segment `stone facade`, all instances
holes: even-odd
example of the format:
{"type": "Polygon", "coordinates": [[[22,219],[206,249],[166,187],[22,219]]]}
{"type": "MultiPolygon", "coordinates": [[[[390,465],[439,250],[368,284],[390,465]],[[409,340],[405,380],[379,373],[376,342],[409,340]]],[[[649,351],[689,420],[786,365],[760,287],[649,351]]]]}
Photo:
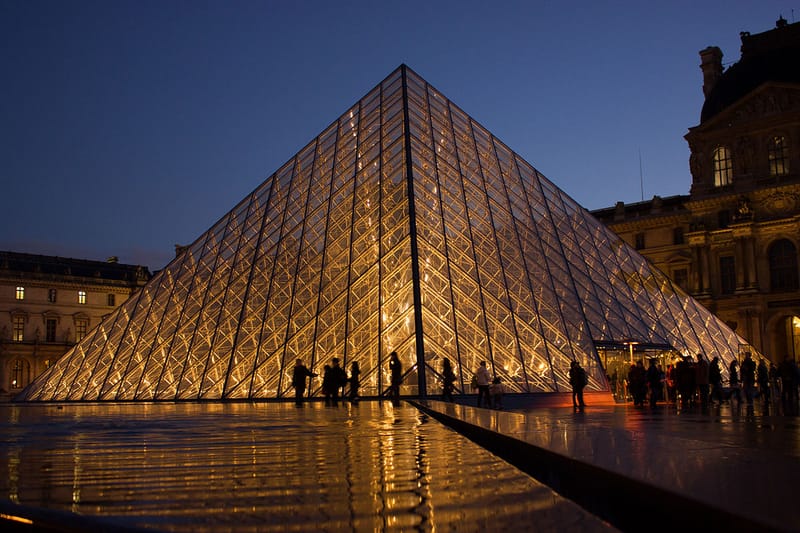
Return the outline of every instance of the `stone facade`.
{"type": "Polygon", "coordinates": [[[114,257],[105,262],[83,260],[10,252],[0,252],[0,394],[13,394],[19,391],[52,364],[110,313],[123,303],[151,277],[149,270],[141,266],[119,264],[114,257]]]}
{"type": "Polygon", "coordinates": [[[800,359],[800,293],[798,263],[800,244],[800,23],[789,24],[781,18],[774,29],[757,35],[742,33],[742,59],[722,72],[722,52],[714,46],[700,52],[706,97],[699,125],[691,128],[685,137],[691,150],[689,165],[693,179],[690,194],[625,205],[621,203],[593,213],[682,287],[731,326],[755,348],[775,363],[787,356],[800,359]]]}

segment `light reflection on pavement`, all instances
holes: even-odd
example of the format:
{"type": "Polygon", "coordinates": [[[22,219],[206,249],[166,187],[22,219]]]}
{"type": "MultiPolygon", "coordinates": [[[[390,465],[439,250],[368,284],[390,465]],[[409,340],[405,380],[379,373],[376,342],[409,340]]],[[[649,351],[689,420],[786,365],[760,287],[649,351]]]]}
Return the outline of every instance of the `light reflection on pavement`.
{"type": "Polygon", "coordinates": [[[457,530],[608,531],[608,525],[482,448],[404,403],[397,407],[386,401],[327,407],[317,403],[298,408],[288,403],[178,403],[0,404],[0,423],[4,437],[0,447],[0,488],[5,499],[25,505],[100,517],[117,524],[174,531],[303,531],[457,530]]]}

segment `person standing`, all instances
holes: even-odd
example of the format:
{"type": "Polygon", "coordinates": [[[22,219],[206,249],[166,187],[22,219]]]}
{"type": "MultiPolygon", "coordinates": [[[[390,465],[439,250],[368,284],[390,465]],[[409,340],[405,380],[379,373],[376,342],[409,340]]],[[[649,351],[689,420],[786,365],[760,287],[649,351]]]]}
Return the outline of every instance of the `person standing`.
{"type": "Polygon", "coordinates": [[[709,378],[710,371],[709,366],[702,353],[698,353],[696,356],[695,372],[696,378],[696,383],[700,400],[701,407],[707,407],[709,398],[709,385],[710,383],[709,378]]]}
{"type": "Polygon", "coordinates": [[[648,368],[646,372],[646,378],[649,389],[649,403],[651,408],[655,408],[657,403],[661,396],[662,386],[662,372],[657,366],[655,358],[650,358],[648,368]]]}
{"type": "Polygon", "coordinates": [[[734,358],[729,365],[729,384],[731,391],[731,405],[733,402],[733,397],[735,396],[737,401],[737,405],[741,405],[741,394],[739,378],[738,367],[738,361],[734,358]]]}
{"type": "Polygon", "coordinates": [[[752,406],[753,404],[755,390],[756,364],[750,352],[745,352],[745,356],[740,368],[742,384],[744,391],[746,400],[748,405],[752,406]]]}
{"type": "Polygon", "coordinates": [[[485,399],[486,407],[490,408],[492,407],[491,398],[489,390],[489,386],[491,381],[491,377],[487,368],[486,361],[481,361],[479,366],[475,374],[476,382],[478,390],[477,407],[482,407],[482,399],[485,399]]]}
{"type": "Polygon", "coordinates": [[[581,366],[578,361],[571,361],[568,376],[572,391],[572,400],[574,408],[582,410],[585,406],[583,395],[583,390],[587,382],[587,378],[585,370],[581,366]]]}
{"type": "Polygon", "coordinates": [[[292,376],[292,386],[295,390],[295,404],[298,406],[302,405],[302,400],[306,387],[306,378],[311,377],[316,377],[318,374],[313,373],[303,364],[301,359],[298,358],[295,365],[292,376]]]}
{"type": "Polygon", "coordinates": [[[400,386],[402,382],[402,365],[396,352],[392,351],[390,354],[389,368],[390,366],[390,395],[395,403],[399,402],[399,398],[400,386]]]}
{"type": "Polygon", "coordinates": [[[715,356],[712,360],[709,369],[709,381],[711,388],[710,398],[712,402],[716,399],[719,404],[723,403],[724,399],[722,391],[722,375],[719,357],[715,356]]]}
{"type": "Polygon", "coordinates": [[[360,369],[357,361],[353,361],[351,365],[350,375],[349,382],[350,383],[349,396],[350,401],[355,403],[358,399],[358,395],[360,384],[360,369]]]}
{"type": "Polygon", "coordinates": [[[454,400],[452,395],[456,378],[449,359],[443,359],[442,380],[442,384],[443,390],[442,399],[448,401],[453,402],[454,400]]]}
{"type": "Polygon", "coordinates": [[[333,406],[337,406],[340,393],[348,382],[345,370],[340,366],[338,358],[334,357],[332,360],[332,366],[330,370],[330,383],[332,388],[331,393],[333,406]]]}
{"type": "Polygon", "coordinates": [[[761,358],[757,367],[757,380],[759,387],[759,391],[765,404],[769,403],[771,399],[769,368],[767,366],[765,359],[761,358]]]}

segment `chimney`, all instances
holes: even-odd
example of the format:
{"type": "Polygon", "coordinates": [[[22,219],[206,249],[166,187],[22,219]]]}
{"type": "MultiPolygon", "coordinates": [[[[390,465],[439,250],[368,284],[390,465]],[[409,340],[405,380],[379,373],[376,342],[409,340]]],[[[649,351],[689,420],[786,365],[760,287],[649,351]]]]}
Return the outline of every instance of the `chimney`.
{"type": "Polygon", "coordinates": [[[723,54],[720,48],[715,46],[710,46],[699,52],[701,59],[701,63],[700,67],[703,73],[704,82],[703,89],[704,96],[707,97],[716,84],[723,72],[722,63],[723,54]]]}

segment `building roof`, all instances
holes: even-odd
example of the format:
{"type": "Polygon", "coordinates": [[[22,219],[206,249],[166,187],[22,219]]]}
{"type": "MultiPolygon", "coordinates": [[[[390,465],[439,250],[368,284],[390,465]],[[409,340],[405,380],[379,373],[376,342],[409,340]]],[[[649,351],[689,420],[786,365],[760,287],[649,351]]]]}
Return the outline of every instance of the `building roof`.
{"type": "Polygon", "coordinates": [[[106,261],[97,261],[5,251],[0,251],[0,276],[12,274],[16,277],[39,277],[51,279],[55,276],[61,276],[75,278],[89,278],[93,280],[120,281],[131,283],[148,280],[152,275],[145,266],[123,264],[116,262],[116,258],[110,258],[106,261]]]}
{"type": "Polygon", "coordinates": [[[776,24],[776,28],[762,33],[752,35],[748,32],[741,32],[741,58],[724,72],[706,98],[701,114],[701,124],[709,120],[760,86],[768,82],[791,83],[800,83],[800,23],[788,24],[782,17],[776,24]]]}

